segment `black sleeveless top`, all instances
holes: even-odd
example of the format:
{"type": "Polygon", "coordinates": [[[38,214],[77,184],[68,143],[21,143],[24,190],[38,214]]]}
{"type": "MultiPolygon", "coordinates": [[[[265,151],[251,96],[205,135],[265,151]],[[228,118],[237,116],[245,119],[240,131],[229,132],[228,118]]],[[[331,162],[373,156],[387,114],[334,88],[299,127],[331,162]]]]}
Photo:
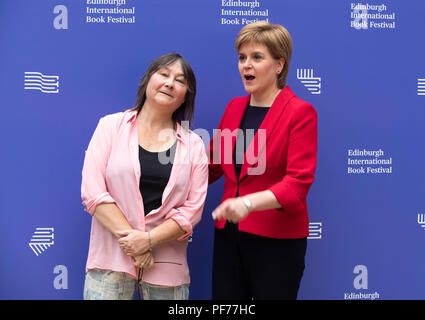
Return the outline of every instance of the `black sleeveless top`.
{"type": "Polygon", "coordinates": [[[258,130],[266,115],[270,108],[268,107],[261,107],[253,106],[249,105],[246,110],[241,122],[240,126],[240,130],[236,140],[233,156],[234,165],[237,179],[239,180],[241,170],[244,159],[244,155],[248,147],[258,130]]]}
{"type": "Polygon", "coordinates": [[[177,139],[173,146],[168,150],[161,152],[149,152],[139,145],[139,160],[141,168],[141,173],[139,187],[143,199],[144,209],[144,214],[146,215],[151,211],[158,208],[162,205],[162,195],[170,177],[177,145],[177,139]],[[160,159],[168,159],[167,163],[161,163],[160,159]]]}

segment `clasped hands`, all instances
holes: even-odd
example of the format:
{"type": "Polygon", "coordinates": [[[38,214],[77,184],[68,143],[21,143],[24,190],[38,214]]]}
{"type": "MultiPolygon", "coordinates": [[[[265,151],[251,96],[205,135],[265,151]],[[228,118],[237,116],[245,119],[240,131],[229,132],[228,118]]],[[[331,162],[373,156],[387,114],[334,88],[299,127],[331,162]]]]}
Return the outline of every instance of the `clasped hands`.
{"type": "Polygon", "coordinates": [[[141,268],[149,268],[154,265],[154,261],[152,253],[150,250],[149,237],[147,232],[131,229],[133,230],[123,230],[116,233],[122,238],[118,239],[120,248],[124,251],[125,254],[132,257],[134,261],[134,265],[141,268]]]}
{"type": "Polygon", "coordinates": [[[231,198],[226,200],[222,203],[212,212],[212,216],[214,220],[226,219],[233,223],[237,223],[241,220],[245,218],[250,212],[245,204],[241,198],[231,198]]]}

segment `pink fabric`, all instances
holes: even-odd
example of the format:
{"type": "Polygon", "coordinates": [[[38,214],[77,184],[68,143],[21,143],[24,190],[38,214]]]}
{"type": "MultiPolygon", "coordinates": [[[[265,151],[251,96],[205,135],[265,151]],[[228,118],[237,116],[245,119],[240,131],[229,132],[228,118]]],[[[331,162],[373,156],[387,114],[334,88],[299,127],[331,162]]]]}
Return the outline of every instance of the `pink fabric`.
{"type": "MultiPolygon", "coordinates": [[[[206,196],[208,183],[208,161],[202,139],[193,132],[177,124],[177,148],[169,181],[163,193],[161,207],[152,211],[145,216],[142,197],[139,190],[139,183],[141,171],[138,155],[138,137],[135,111],[124,111],[101,118],[87,149],[84,162],[81,191],[83,203],[86,211],[93,215],[98,204],[105,203],[115,203],[123,213],[134,230],[149,231],[170,218],[176,221],[186,232],[180,239],[156,246],[153,250],[155,266],[143,271],[143,280],[153,284],[172,286],[190,283],[189,270],[186,257],[188,238],[193,233],[193,227],[200,221],[206,196]]],[[[93,268],[125,272],[136,279],[138,271],[134,266],[131,258],[120,249],[117,238],[93,216],[86,272],[93,268]]]]}

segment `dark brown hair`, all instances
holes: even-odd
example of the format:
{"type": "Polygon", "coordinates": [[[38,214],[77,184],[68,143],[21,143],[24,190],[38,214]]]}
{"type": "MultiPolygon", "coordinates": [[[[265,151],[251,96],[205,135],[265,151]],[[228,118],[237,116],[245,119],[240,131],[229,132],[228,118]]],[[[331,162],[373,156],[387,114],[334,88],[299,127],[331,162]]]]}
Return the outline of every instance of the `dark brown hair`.
{"type": "Polygon", "coordinates": [[[169,53],[159,57],[153,61],[142,78],[138,87],[136,103],[132,109],[139,113],[144,105],[146,98],[146,91],[148,83],[152,75],[160,69],[168,66],[177,61],[180,62],[187,85],[187,90],[184,102],[181,105],[172,115],[174,122],[182,123],[180,121],[188,121],[190,126],[194,113],[194,108],[196,92],[196,79],[193,71],[186,59],[177,53],[169,53]]]}

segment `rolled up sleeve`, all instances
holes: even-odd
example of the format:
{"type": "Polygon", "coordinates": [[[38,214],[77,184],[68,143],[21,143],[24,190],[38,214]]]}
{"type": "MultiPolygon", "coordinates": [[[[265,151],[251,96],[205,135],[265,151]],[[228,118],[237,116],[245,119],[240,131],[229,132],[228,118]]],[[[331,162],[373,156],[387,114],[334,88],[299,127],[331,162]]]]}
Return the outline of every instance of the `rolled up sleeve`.
{"type": "Polygon", "coordinates": [[[115,201],[108,192],[105,179],[106,173],[106,169],[110,153],[112,143],[111,132],[111,127],[104,118],[101,118],[86,150],[82,174],[81,197],[85,212],[86,211],[92,215],[94,214],[97,206],[102,203],[114,203],[115,201]]]}
{"type": "Polygon", "coordinates": [[[286,173],[281,181],[274,184],[269,190],[273,192],[277,200],[281,205],[285,212],[293,214],[304,210],[306,197],[310,187],[313,182],[317,158],[317,113],[311,105],[307,104],[301,107],[294,115],[290,132],[287,156],[287,162],[286,173]]]}
{"type": "Polygon", "coordinates": [[[166,215],[166,219],[172,219],[178,223],[185,232],[186,233],[177,240],[183,240],[189,237],[193,232],[193,228],[198,224],[201,219],[207,192],[208,184],[208,159],[202,141],[200,146],[198,143],[198,147],[192,163],[190,182],[188,197],[181,206],[174,208],[166,215]]]}

